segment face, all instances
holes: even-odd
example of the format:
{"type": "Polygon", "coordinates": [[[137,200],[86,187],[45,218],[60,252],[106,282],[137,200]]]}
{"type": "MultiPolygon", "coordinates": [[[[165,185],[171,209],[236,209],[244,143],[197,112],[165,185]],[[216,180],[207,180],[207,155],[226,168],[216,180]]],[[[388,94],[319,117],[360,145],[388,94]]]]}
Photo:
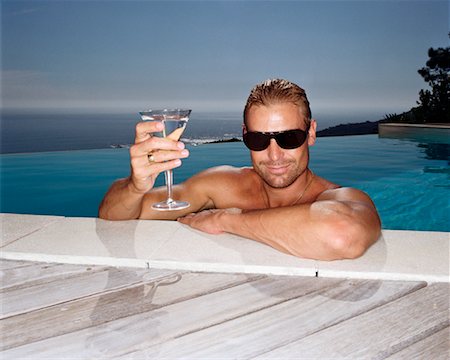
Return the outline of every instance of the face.
{"type": "MultiPolygon", "coordinates": [[[[283,149],[277,144],[275,139],[270,139],[270,144],[265,150],[259,151],[250,151],[254,169],[265,182],[270,186],[274,188],[284,188],[289,186],[294,183],[301,174],[307,169],[309,158],[308,146],[314,145],[316,123],[312,119],[307,140],[303,145],[295,149],[283,149]]],[[[292,103],[280,103],[267,106],[253,106],[248,110],[247,117],[247,131],[270,132],[274,132],[295,129],[300,129],[305,130],[307,126],[305,121],[305,117],[299,107],[292,103]]]]}

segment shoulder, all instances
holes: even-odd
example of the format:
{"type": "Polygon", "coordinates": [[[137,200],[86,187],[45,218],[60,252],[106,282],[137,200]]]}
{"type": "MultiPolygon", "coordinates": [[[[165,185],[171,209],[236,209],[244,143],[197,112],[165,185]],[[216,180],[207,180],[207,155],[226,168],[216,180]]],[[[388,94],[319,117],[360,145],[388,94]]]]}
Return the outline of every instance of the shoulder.
{"type": "Polygon", "coordinates": [[[255,173],[252,168],[245,167],[241,168],[225,165],[213,167],[196,174],[186,181],[186,184],[207,183],[213,183],[217,184],[224,183],[230,181],[244,181],[253,177],[254,177],[255,173]]]}
{"type": "Polygon", "coordinates": [[[240,190],[254,186],[254,185],[257,180],[256,174],[252,168],[239,168],[231,166],[218,166],[207,169],[196,174],[184,182],[183,186],[186,190],[191,189],[194,191],[199,191],[203,193],[207,193],[210,197],[213,197],[219,193],[230,192],[234,193],[240,190]]]}
{"type": "Polygon", "coordinates": [[[184,192],[196,194],[198,196],[206,199],[204,208],[221,208],[242,206],[241,202],[253,194],[254,189],[258,188],[258,180],[257,175],[252,168],[240,168],[229,166],[218,166],[203,171],[193,176],[184,182],[181,186],[184,192]]]}
{"type": "Polygon", "coordinates": [[[362,191],[361,190],[349,187],[336,187],[338,188],[333,188],[325,190],[317,197],[317,200],[333,200],[345,202],[357,202],[366,204],[371,207],[375,207],[369,195],[362,191]]]}

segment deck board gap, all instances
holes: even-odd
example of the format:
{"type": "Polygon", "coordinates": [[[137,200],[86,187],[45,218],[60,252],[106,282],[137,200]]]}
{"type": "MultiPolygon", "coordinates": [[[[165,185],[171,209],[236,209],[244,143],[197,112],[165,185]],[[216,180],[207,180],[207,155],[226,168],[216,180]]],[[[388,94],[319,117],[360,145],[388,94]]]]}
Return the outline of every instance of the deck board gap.
{"type": "MultiPolygon", "coordinates": [[[[319,327],[313,331],[306,333],[302,336],[298,338],[294,338],[287,341],[278,343],[277,345],[270,348],[266,348],[263,352],[256,354],[249,359],[257,358],[264,354],[269,353],[275,350],[296,342],[304,338],[314,335],[318,334],[323,331],[346,322],[363,314],[368,313],[389,304],[413,293],[417,291],[426,287],[428,283],[420,282],[406,292],[394,298],[388,298],[383,302],[373,304],[373,306],[365,309],[361,311],[357,311],[344,318],[338,320],[327,324],[321,327],[319,327]]],[[[435,331],[443,330],[441,328],[435,331]]],[[[397,350],[400,351],[404,348],[397,350]]],[[[408,346],[412,344],[406,345],[408,346]]]]}
{"type": "Polygon", "coordinates": [[[191,334],[200,331],[204,330],[227,323],[227,322],[235,320],[239,318],[251,315],[256,313],[270,308],[276,306],[298,299],[302,297],[314,295],[324,291],[330,288],[335,287],[345,282],[347,280],[343,280],[336,283],[331,284],[322,288],[309,291],[300,295],[296,295],[290,296],[268,305],[259,307],[251,310],[243,314],[239,314],[239,315],[223,319],[223,320],[209,325],[191,330],[184,333],[179,334],[172,339],[180,338],[191,334]]]}
{"type": "MultiPolygon", "coordinates": [[[[181,272],[174,272],[173,274],[163,275],[147,281],[139,280],[122,285],[118,285],[107,290],[103,289],[88,294],[57,302],[52,303],[47,305],[33,308],[21,312],[11,313],[3,317],[0,313],[0,320],[4,320],[23,315],[30,314],[52,308],[57,307],[63,306],[65,304],[69,304],[85,300],[93,299],[93,298],[101,296],[105,296],[122,291],[128,289],[136,288],[136,287],[148,285],[162,281],[165,279],[173,278],[174,274],[178,274],[181,272]]],[[[157,284],[156,289],[159,286],[157,284]]]]}
{"type": "Polygon", "coordinates": [[[449,319],[447,319],[442,322],[414,336],[391,347],[387,350],[381,353],[379,357],[381,359],[385,359],[415,344],[416,343],[421,341],[435,334],[444,329],[449,327],[449,319]]]}
{"type": "MultiPolygon", "coordinates": [[[[27,288],[31,286],[36,286],[48,284],[58,281],[68,280],[72,280],[91,274],[104,272],[110,270],[110,267],[104,266],[85,266],[85,271],[76,273],[67,273],[59,275],[50,275],[39,278],[33,279],[20,283],[8,285],[0,288],[3,291],[14,291],[27,288]]],[[[59,264],[48,263],[53,265],[48,267],[58,268],[59,264]]],[[[3,270],[3,272],[7,272],[9,269],[7,270],[3,270]]]]}

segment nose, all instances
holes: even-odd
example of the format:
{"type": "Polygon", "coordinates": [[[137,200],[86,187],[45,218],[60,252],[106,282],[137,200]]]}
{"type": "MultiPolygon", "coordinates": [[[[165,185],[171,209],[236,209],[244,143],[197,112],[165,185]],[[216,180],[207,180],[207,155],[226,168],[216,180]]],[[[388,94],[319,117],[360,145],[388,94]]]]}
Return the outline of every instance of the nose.
{"type": "Polygon", "coordinates": [[[277,161],[282,158],[283,154],[283,149],[277,144],[276,140],[272,138],[270,141],[270,143],[267,149],[268,153],[268,156],[271,161],[277,161]]]}

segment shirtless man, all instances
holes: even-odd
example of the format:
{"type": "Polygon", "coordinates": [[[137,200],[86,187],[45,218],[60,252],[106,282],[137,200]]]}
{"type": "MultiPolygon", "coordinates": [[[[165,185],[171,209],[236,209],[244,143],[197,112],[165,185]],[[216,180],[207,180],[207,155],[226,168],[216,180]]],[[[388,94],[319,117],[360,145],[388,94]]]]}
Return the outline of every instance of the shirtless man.
{"type": "Polygon", "coordinates": [[[283,252],[304,258],[329,260],[360,257],[380,236],[380,220],[375,207],[370,198],[364,192],[351,188],[343,188],[314,174],[308,167],[309,159],[309,146],[314,145],[316,137],[316,121],[312,119],[308,101],[304,90],[289,81],[275,79],[266,81],[253,88],[245,106],[243,132],[244,142],[250,151],[253,167],[239,168],[224,166],[212,168],[195,175],[183,183],[174,186],[174,198],[188,201],[191,205],[188,209],[162,212],[151,209],[151,204],[164,200],[166,195],[166,188],[153,188],[156,177],[160,172],[180,166],[181,160],[189,155],[183,143],[151,136],[155,132],[161,131],[162,124],[155,122],[141,122],[137,124],[135,143],[130,149],[131,163],[131,175],[127,178],[116,181],[111,187],[100,205],[99,214],[101,218],[114,220],[133,219],[160,219],[175,220],[210,234],[231,233],[267,244],[283,252]]]}

